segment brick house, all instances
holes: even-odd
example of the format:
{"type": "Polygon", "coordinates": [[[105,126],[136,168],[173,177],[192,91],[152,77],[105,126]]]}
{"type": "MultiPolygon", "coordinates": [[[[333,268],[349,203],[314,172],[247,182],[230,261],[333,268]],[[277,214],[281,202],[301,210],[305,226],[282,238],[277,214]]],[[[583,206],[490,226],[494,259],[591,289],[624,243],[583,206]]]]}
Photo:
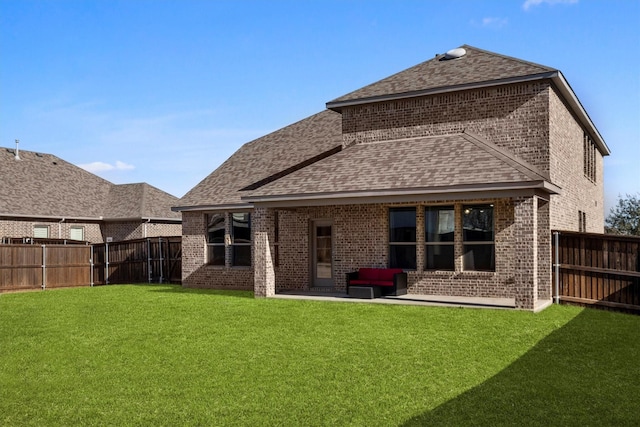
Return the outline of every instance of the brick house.
{"type": "Polygon", "coordinates": [[[92,243],[101,243],[107,240],[117,241],[148,237],[181,235],[181,216],[170,208],[177,203],[177,198],[146,183],[116,185],[53,155],[0,147],[0,239],[31,237],[88,241],[92,243]]]}
{"type": "Polygon", "coordinates": [[[408,294],[448,296],[510,298],[516,308],[536,310],[551,301],[551,229],[602,233],[604,223],[603,156],[609,154],[608,147],[560,71],[465,45],[327,103],[324,111],[248,143],[178,201],[183,220],[183,286],[254,290],[259,298],[286,290],[328,289],[345,291],[346,273],[362,267],[401,267],[408,272],[408,294]]]}

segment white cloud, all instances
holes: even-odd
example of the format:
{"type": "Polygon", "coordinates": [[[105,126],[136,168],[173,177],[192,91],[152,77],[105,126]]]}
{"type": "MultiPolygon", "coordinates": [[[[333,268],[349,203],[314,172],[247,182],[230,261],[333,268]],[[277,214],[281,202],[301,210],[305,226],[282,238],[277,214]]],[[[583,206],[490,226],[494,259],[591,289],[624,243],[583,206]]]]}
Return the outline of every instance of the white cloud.
{"type": "Polygon", "coordinates": [[[119,160],[115,162],[115,165],[103,162],[98,161],[86,164],[82,164],[78,165],[80,167],[92,173],[96,173],[114,170],[131,170],[135,169],[135,166],[123,162],[119,160]]]}
{"type": "Polygon", "coordinates": [[[525,0],[525,1],[522,6],[525,11],[530,9],[529,8],[531,7],[540,5],[544,3],[551,5],[560,4],[573,4],[578,3],[578,0],[525,0]]]}
{"type": "Polygon", "coordinates": [[[506,18],[490,17],[486,17],[482,19],[482,25],[483,27],[494,28],[501,28],[508,24],[508,19],[506,18]]]}

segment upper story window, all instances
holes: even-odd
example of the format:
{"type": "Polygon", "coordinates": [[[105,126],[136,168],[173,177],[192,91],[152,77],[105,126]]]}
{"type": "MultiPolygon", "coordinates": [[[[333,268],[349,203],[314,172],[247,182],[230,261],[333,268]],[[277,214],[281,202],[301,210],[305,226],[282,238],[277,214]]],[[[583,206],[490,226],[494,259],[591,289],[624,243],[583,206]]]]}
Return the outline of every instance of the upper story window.
{"type": "Polygon", "coordinates": [[[390,268],[416,269],[416,207],[409,207],[405,208],[389,208],[389,264],[390,268]]]}
{"type": "Polygon", "coordinates": [[[33,233],[33,237],[36,238],[49,238],[49,226],[43,225],[34,225],[33,233]]]}
{"type": "Polygon", "coordinates": [[[425,208],[425,270],[455,270],[454,251],[455,210],[453,206],[434,206],[425,208]]]}
{"type": "Polygon", "coordinates": [[[596,182],[596,148],[595,144],[589,135],[584,131],[583,142],[584,149],[583,158],[583,167],[584,175],[593,182],[596,182]]]}
{"type": "Polygon", "coordinates": [[[578,216],[579,232],[586,232],[586,212],[578,210],[578,216]]]}
{"type": "Polygon", "coordinates": [[[80,226],[71,226],[69,232],[69,236],[71,240],[76,240],[83,241],[84,239],[84,227],[80,226]]]}
{"type": "Polygon", "coordinates": [[[494,224],[493,205],[467,205],[463,207],[463,270],[495,271],[495,257],[494,224]]]}

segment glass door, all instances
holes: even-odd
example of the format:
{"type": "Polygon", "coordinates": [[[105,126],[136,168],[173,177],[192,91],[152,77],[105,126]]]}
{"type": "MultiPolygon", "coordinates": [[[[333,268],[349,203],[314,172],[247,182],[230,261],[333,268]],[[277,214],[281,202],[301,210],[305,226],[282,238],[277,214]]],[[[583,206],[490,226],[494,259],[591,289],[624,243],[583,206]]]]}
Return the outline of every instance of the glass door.
{"type": "Polygon", "coordinates": [[[312,239],[313,243],[312,254],[312,282],[313,286],[333,287],[333,281],[332,248],[332,221],[317,221],[313,223],[312,232],[312,239]]]}

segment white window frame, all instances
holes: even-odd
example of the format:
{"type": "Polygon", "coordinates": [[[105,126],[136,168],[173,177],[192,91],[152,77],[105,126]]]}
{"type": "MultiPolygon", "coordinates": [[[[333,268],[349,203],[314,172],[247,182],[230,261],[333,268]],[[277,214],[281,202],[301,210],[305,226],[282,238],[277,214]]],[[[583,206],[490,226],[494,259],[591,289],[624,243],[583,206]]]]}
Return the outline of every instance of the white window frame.
{"type": "Polygon", "coordinates": [[[46,225],[37,224],[33,226],[33,237],[36,238],[45,238],[45,239],[49,238],[50,234],[50,226],[46,225]],[[44,235],[42,235],[43,233],[44,231],[44,235]]]}

